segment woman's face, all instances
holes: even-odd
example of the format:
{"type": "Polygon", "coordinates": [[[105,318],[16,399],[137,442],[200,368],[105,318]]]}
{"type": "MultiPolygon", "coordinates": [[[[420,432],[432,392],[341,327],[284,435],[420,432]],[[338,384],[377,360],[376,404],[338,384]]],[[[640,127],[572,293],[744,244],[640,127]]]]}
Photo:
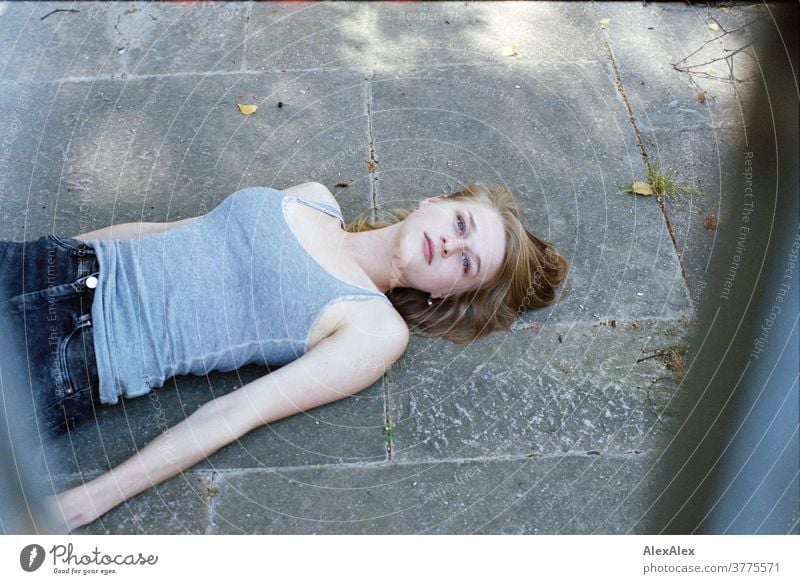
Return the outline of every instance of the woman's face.
{"type": "Polygon", "coordinates": [[[393,266],[402,286],[414,288],[431,294],[433,298],[441,298],[478,288],[497,274],[502,264],[505,253],[505,240],[504,227],[500,215],[491,204],[470,200],[458,200],[441,197],[434,197],[422,201],[417,209],[403,221],[399,246],[395,251],[393,266]]]}

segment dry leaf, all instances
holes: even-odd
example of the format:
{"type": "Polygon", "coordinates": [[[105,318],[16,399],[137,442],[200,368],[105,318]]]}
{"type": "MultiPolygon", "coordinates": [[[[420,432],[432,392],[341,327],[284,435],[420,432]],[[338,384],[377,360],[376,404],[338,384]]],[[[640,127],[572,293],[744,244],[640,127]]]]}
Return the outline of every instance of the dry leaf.
{"type": "Polygon", "coordinates": [[[697,99],[700,103],[704,103],[706,98],[705,92],[704,91],[700,91],[697,95],[697,99]]]}
{"type": "Polygon", "coordinates": [[[711,23],[707,25],[709,29],[715,32],[718,32],[720,29],[719,25],[715,23],[711,23]]]}
{"type": "Polygon", "coordinates": [[[632,186],[631,189],[633,193],[641,195],[652,195],[653,193],[652,187],[649,183],[641,181],[635,181],[632,186]]]}
{"type": "Polygon", "coordinates": [[[605,18],[601,20],[599,22],[600,26],[604,28],[608,26],[610,22],[610,18],[605,18]]]}
{"type": "Polygon", "coordinates": [[[509,46],[504,46],[501,51],[502,55],[505,56],[516,56],[517,54],[517,49],[516,45],[511,45],[509,46]]]}
{"type": "Polygon", "coordinates": [[[245,115],[250,115],[257,111],[257,106],[252,104],[237,104],[239,109],[241,113],[245,115]]]}

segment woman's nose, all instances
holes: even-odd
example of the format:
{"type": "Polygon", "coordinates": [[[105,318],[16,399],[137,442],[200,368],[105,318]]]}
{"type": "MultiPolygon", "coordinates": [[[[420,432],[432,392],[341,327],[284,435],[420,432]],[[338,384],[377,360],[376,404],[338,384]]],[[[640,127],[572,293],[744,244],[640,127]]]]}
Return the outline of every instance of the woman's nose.
{"type": "Polygon", "coordinates": [[[442,245],[442,249],[445,256],[446,257],[455,252],[459,251],[463,248],[464,244],[464,240],[460,238],[448,238],[443,235],[441,239],[442,245]]]}

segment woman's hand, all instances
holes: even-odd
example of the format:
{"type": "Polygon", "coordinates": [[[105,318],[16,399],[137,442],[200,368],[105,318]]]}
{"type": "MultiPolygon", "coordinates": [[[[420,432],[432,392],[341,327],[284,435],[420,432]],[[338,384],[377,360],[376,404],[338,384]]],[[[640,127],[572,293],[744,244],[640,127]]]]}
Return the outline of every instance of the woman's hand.
{"type": "Polygon", "coordinates": [[[116,506],[142,492],[182,472],[253,428],[252,424],[246,420],[225,419],[221,424],[218,398],[204,406],[180,423],[164,432],[127,460],[112,470],[90,481],[56,495],[45,498],[45,506],[50,517],[52,530],[57,533],[66,533],[94,521],[116,506]]]}

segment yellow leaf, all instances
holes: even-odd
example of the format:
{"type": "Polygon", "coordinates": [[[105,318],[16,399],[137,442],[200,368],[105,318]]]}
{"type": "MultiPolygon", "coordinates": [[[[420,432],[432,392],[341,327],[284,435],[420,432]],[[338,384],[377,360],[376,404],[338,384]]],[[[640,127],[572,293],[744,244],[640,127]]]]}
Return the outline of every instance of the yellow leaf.
{"type": "Polygon", "coordinates": [[[241,113],[245,115],[250,115],[254,113],[257,109],[257,105],[247,104],[237,104],[241,113]]]}
{"type": "Polygon", "coordinates": [[[517,54],[517,46],[515,45],[511,45],[509,46],[505,46],[503,47],[501,52],[503,56],[516,56],[517,54]]]}
{"type": "Polygon", "coordinates": [[[652,195],[653,193],[652,187],[649,183],[641,181],[637,181],[632,184],[631,190],[636,194],[643,195],[652,195]]]}
{"type": "Polygon", "coordinates": [[[604,28],[608,26],[610,22],[610,18],[605,18],[601,20],[599,22],[600,26],[604,28]]]}
{"type": "Polygon", "coordinates": [[[709,29],[715,32],[717,32],[720,30],[719,26],[715,23],[712,23],[708,24],[709,29]]]}

